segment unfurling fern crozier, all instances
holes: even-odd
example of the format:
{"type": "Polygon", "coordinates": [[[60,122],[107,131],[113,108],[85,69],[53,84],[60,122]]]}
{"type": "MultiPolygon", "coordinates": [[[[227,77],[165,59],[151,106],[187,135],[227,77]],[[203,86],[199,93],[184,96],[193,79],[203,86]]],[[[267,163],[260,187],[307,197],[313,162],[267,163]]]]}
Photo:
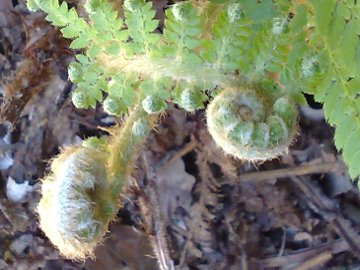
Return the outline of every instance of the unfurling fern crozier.
{"type": "Polygon", "coordinates": [[[112,190],[107,181],[106,166],[106,154],[95,149],[83,147],[72,147],[64,150],[53,162],[51,167],[52,173],[44,179],[42,186],[42,198],[38,207],[40,226],[54,245],[58,247],[62,254],[69,258],[82,259],[91,253],[94,248],[101,240],[107,230],[107,226],[117,207],[116,201],[111,201],[108,193],[112,190]]]}
{"type": "Polygon", "coordinates": [[[288,98],[282,97],[275,100],[267,96],[264,97],[260,92],[253,89],[247,89],[227,88],[217,95],[207,108],[207,122],[209,131],[215,141],[226,153],[242,160],[257,161],[261,161],[271,159],[280,155],[286,152],[293,139],[296,132],[297,118],[297,110],[295,106],[288,98]]]}
{"type": "Polygon", "coordinates": [[[42,196],[38,208],[40,226],[47,236],[63,255],[71,259],[78,259],[82,260],[92,255],[95,248],[102,240],[107,231],[110,221],[114,219],[119,206],[119,196],[128,182],[135,164],[139,149],[148,136],[155,123],[157,116],[147,114],[139,105],[126,120],[123,126],[114,128],[110,137],[104,145],[97,144],[92,140],[85,142],[83,146],[77,146],[66,148],[52,161],[51,172],[44,180],[42,186],[42,196]]]}

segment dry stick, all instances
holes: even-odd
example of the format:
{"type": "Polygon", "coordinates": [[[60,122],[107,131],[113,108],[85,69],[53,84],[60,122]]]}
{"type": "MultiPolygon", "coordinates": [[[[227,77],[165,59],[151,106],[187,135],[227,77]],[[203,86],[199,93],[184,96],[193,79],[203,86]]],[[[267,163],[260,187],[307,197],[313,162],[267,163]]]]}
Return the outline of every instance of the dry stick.
{"type": "Polygon", "coordinates": [[[294,270],[307,270],[317,266],[319,266],[323,264],[329,260],[333,257],[332,253],[330,251],[326,251],[322,253],[321,253],[306,261],[300,265],[294,268],[294,270]]]}
{"type": "Polygon", "coordinates": [[[235,236],[236,241],[238,244],[239,249],[241,257],[241,269],[243,270],[247,270],[249,269],[247,255],[244,249],[243,241],[240,238],[238,234],[234,230],[228,215],[225,215],[225,223],[230,233],[231,234],[235,236]]]}
{"type": "Polygon", "coordinates": [[[346,240],[350,247],[350,249],[355,256],[359,257],[360,255],[360,238],[358,232],[353,229],[350,224],[349,221],[344,218],[340,217],[336,217],[333,221],[332,224],[335,228],[337,233],[344,239],[346,240]]]}
{"type": "MultiPolygon", "coordinates": [[[[328,201],[327,197],[322,196],[313,188],[309,185],[310,183],[299,178],[292,176],[291,178],[293,181],[303,193],[306,197],[306,199],[309,203],[311,209],[322,216],[326,220],[333,225],[334,229],[342,236],[343,240],[338,241],[320,246],[297,254],[280,257],[270,258],[262,261],[262,266],[267,267],[278,267],[287,264],[298,264],[302,262],[306,262],[296,268],[299,270],[309,269],[314,266],[322,264],[332,258],[332,254],[336,254],[350,249],[352,251],[356,254],[358,254],[358,245],[357,240],[358,236],[348,223],[334,210],[332,204],[328,201]]],[[[324,168],[330,168],[332,167],[337,170],[341,169],[340,164],[336,162],[334,163],[325,163],[324,168]]],[[[311,170],[308,168],[304,170],[300,170],[300,172],[306,172],[311,173],[311,170]]],[[[315,172],[320,172],[317,168],[315,172]]],[[[317,167],[312,165],[309,167],[317,167]]]]}
{"type": "MultiPolygon", "coordinates": [[[[196,212],[198,210],[197,214],[193,218],[190,212],[191,219],[187,225],[188,227],[188,235],[183,246],[181,254],[179,261],[179,269],[184,269],[185,267],[188,252],[190,245],[195,243],[195,239],[197,228],[203,221],[203,214],[205,214],[202,209],[205,209],[205,205],[206,201],[204,197],[204,191],[202,190],[207,190],[207,185],[211,183],[209,180],[211,176],[209,174],[209,170],[200,170],[199,177],[200,181],[199,186],[200,195],[197,204],[193,205],[192,210],[196,212]]],[[[197,157],[196,163],[199,168],[202,168],[201,164],[206,161],[202,157],[201,152],[197,152],[197,157]]],[[[203,231],[205,230],[204,226],[201,226],[203,231]]],[[[201,237],[204,238],[204,236],[201,237]]]]}
{"type": "Polygon", "coordinates": [[[140,205],[141,211],[144,217],[147,227],[150,231],[150,233],[148,232],[151,245],[157,258],[160,270],[175,270],[174,264],[169,254],[169,250],[168,245],[166,239],[166,226],[161,213],[158,199],[159,197],[156,186],[156,182],[154,180],[156,176],[152,168],[149,163],[149,161],[145,154],[142,155],[143,160],[146,170],[146,174],[149,180],[149,184],[147,188],[148,192],[144,196],[140,196],[140,205]]]}
{"type": "Polygon", "coordinates": [[[305,196],[306,201],[310,209],[311,209],[318,214],[331,225],[335,232],[344,239],[345,239],[350,247],[350,249],[355,256],[360,256],[360,237],[357,232],[353,229],[348,221],[336,210],[336,206],[333,200],[331,200],[327,197],[321,192],[313,186],[311,181],[307,181],[299,177],[291,177],[294,183],[302,192],[305,196]]]}
{"type": "Polygon", "coordinates": [[[313,248],[308,249],[285,256],[268,258],[260,261],[261,266],[264,268],[271,268],[280,267],[284,265],[298,264],[302,262],[306,261],[323,252],[330,250],[332,254],[337,254],[341,252],[348,251],[349,247],[348,243],[344,240],[338,240],[331,243],[326,243],[313,248]]]}
{"type": "Polygon", "coordinates": [[[341,172],[346,170],[346,167],[342,164],[338,162],[330,162],[332,163],[310,164],[302,165],[295,167],[280,169],[264,171],[247,173],[240,175],[240,181],[259,181],[268,179],[281,178],[310,174],[315,173],[341,172]]]}
{"type": "Polygon", "coordinates": [[[140,205],[141,211],[144,217],[147,227],[150,228],[150,233],[148,228],[147,231],[151,245],[156,256],[160,270],[174,270],[174,264],[171,258],[170,259],[169,251],[166,240],[166,229],[160,213],[159,206],[155,200],[158,196],[153,187],[149,188],[150,192],[150,196],[147,200],[141,197],[140,198],[140,205]],[[152,206],[151,209],[148,207],[152,206]]]}
{"type": "Polygon", "coordinates": [[[190,152],[197,147],[197,143],[193,138],[191,141],[184,146],[171,157],[166,163],[159,167],[156,171],[158,172],[162,170],[172,164],[180,158],[190,152]]]}
{"type": "Polygon", "coordinates": [[[278,256],[282,256],[285,249],[286,239],[286,232],[283,228],[283,233],[281,246],[279,251],[278,256]]]}

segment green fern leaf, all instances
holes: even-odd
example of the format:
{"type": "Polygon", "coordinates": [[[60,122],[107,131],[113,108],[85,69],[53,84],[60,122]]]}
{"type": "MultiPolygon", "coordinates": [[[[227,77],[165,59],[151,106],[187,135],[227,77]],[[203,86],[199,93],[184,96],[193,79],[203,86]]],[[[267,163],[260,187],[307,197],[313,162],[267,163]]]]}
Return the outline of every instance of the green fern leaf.
{"type": "Polygon", "coordinates": [[[246,17],[253,20],[254,22],[259,23],[269,20],[276,16],[277,14],[273,1],[271,0],[256,1],[250,0],[245,0],[241,1],[241,3],[242,8],[243,7],[246,17]]]}
{"type": "Polygon", "coordinates": [[[296,12],[294,17],[289,24],[289,29],[291,29],[291,32],[295,34],[301,33],[306,26],[307,22],[307,8],[303,5],[301,5],[297,7],[296,12]]]}
{"type": "Polygon", "coordinates": [[[133,41],[129,43],[128,51],[136,54],[145,53],[149,53],[154,49],[154,45],[156,45],[160,39],[159,35],[152,33],[158,26],[159,21],[154,19],[156,12],[153,10],[151,2],[146,2],[142,0],[135,1],[133,0],[128,0],[124,2],[125,11],[124,9],[125,18],[125,22],[128,28],[128,32],[133,41]]]}
{"type": "MultiPolygon", "coordinates": [[[[335,54],[336,60],[340,63],[346,68],[347,64],[353,62],[356,53],[356,49],[359,42],[359,38],[358,34],[360,33],[359,25],[360,25],[359,21],[355,20],[350,20],[346,25],[344,29],[342,36],[341,34],[338,50],[335,50],[335,54]]],[[[347,70],[346,74],[350,74],[348,73],[352,71],[347,70]]],[[[355,74],[353,75],[357,75],[359,74],[355,74]]]]}
{"type": "Polygon", "coordinates": [[[334,19],[330,21],[329,28],[329,32],[327,36],[327,40],[332,50],[334,50],[338,47],[339,41],[342,39],[338,38],[341,36],[345,26],[345,19],[343,15],[344,11],[346,8],[344,3],[340,2],[339,2],[334,11],[334,19]]]}
{"type": "Polygon", "coordinates": [[[109,96],[114,99],[119,100],[125,105],[128,107],[132,106],[136,100],[137,95],[135,91],[133,91],[134,86],[133,88],[132,82],[135,79],[130,77],[128,78],[120,74],[116,74],[116,75],[112,77],[109,81],[108,85],[107,90],[109,96]]]}
{"type": "Polygon", "coordinates": [[[317,28],[320,34],[325,35],[327,34],[329,25],[331,21],[333,12],[337,1],[335,0],[312,0],[311,2],[313,3],[315,10],[316,13],[315,20],[317,28]]]}
{"type": "Polygon", "coordinates": [[[315,11],[316,33],[319,35],[312,41],[325,48],[319,52],[319,63],[324,73],[323,81],[318,86],[315,91],[315,99],[324,103],[324,111],[328,122],[336,127],[335,136],[335,143],[338,149],[342,150],[344,159],[349,168],[349,171],[352,178],[356,178],[360,171],[357,158],[360,147],[360,138],[359,134],[360,126],[360,100],[358,97],[360,93],[359,82],[360,75],[354,71],[353,67],[359,64],[352,64],[360,61],[358,50],[359,44],[360,22],[353,10],[342,2],[332,1],[312,1],[315,11]],[[335,35],[338,41],[334,41],[335,35]]]}
{"type": "Polygon", "coordinates": [[[165,53],[165,57],[174,58],[178,61],[190,62],[194,64],[201,63],[201,58],[194,53],[194,49],[198,47],[201,43],[197,37],[201,32],[201,21],[198,15],[198,10],[192,6],[191,2],[185,2],[174,5],[172,8],[167,10],[166,13],[167,18],[165,22],[164,38],[166,45],[161,47],[161,51],[165,53]]]}
{"type": "Polygon", "coordinates": [[[70,46],[70,48],[75,49],[80,49],[85,48],[88,44],[88,39],[86,35],[82,35],[81,33],[81,35],[73,40],[70,46]]]}
{"type": "Polygon", "coordinates": [[[27,6],[29,10],[34,12],[40,9],[39,5],[37,0],[28,0],[27,2],[27,6]]]}

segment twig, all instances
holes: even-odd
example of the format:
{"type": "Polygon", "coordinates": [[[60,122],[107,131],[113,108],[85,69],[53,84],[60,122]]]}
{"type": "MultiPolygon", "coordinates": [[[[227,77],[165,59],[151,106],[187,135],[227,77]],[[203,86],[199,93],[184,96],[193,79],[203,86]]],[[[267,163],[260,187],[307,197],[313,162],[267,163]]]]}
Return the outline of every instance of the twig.
{"type": "Polygon", "coordinates": [[[304,250],[296,253],[284,256],[278,257],[274,257],[265,259],[259,262],[263,268],[271,268],[280,267],[284,265],[297,264],[306,261],[320,253],[324,252],[331,249],[331,254],[337,254],[348,250],[349,246],[347,242],[343,240],[337,240],[337,241],[330,243],[323,244],[319,246],[309,249],[304,250]]]}
{"type": "Polygon", "coordinates": [[[335,228],[336,232],[344,239],[346,240],[350,247],[350,249],[355,256],[359,257],[360,255],[360,238],[358,233],[353,229],[349,223],[349,221],[341,217],[336,217],[338,218],[335,218],[332,224],[335,228]]]}
{"type": "Polygon", "coordinates": [[[248,260],[246,252],[244,248],[244,241],[241,240],[238,234],[234,230],[229,217],[228,215],[225,215],[225,223],[230,233],[231,236],[232,234],[235,238],[236,243],[237,241],[238,249],[240,250],[236,250],[240,253],[241,257],[241,269],[244,270],[248,270],[249,268],[248,264],[248,260]]]}
{"type": "Polygon", "coordinates": [[[280,169],[264,171],[247,173],[240,175],[240,181],[259,181],[268,179],[281,178],[310,174],[315,173],[341,172],[346,170],[346,167],[342,164],[338,162],[330,162],[332,163],[310,164],[302,165],[295,167],[280,169]]]}
{"type": "Polygon", "coordinates": [[[215,191],[216,187],[211,184],[211,178],[210,171],[202,168],[205,168],[206,160],[202,152],[196,152],[197,156],[196,165],[200,168],[199,177],[200,182],[198,186],[199,198],[197,202],[193,205],[191,210],[189,213],[190,218],[187,224],[188,230],[188,234],[184,242],[178,265],[179,269],[185,269],[189,259],[189,254],[193,255],[199,258],[207,251],[212,250],[211,244],[212,238],[210,234],[210,228],[211,220],[214,218],[206,207],[206,203],[210,205],[215,202],[216,204],[217,198],[211,191],[210,187],[211,185],[215,191]],[[201,243],[201,248],[196,248],[196,243],[201,243]],[[200,251],[195,255],[195,250],[200,251]]]}
{"type": "Polygon", "coordinates": [[[349,223],[342,215],[338,210],[337,205],[325,195],[317,188],[313,185],[311,181],[304,180],[302,177],[292,177],[293,182],[302,192],[304,196],[304,200],[311,209],[318,214],[331,225],[334,231],[348,243],[351,252],[356,256],[360,257],[360,237],[357,232],[353,229],[349,223]]]}
{"type": "Polygon", "coordinates": [[[286,239],[286,230],[283,229],[283,233],[281,246],[279,251],[278,256],[282,256],[285,249],[286,239]]]}
{"type": "Polygon", "coordinates": [[[193,139],[178,151],[164,164],[157,169],[157,173],[158,172],[162,170],[172,164],[177,160],[191,151],[196,148],[197,144],[195,140],[193,139]]]}
{"type": "Polygon", "coordinates": [[[154,167],[149,165],[149,161],[144,153],[143,159],[146,170],[146,174],[149,180],[149,184],[147,187],[147,191],[145,195],[139,198],[140,203],[140,207],[146,223],[146,227],[148,231],[150,242],[158,261],[159,267],[162,270],[175,270],[174,264],[169,254],[169,250],[168,245],[166,239],[166,227],[161,213],[159,204],[158,199],[159,197],[154,179],[156,176],[151,168],[154,167]]]}
{"type": "Polygon", "coordinates": [[[322,253],[317,255],[310,259],[305,261],[305,262],[293,269],[296,270],[308,270],[312,268],[323,264],[332,258],[333,256],[330,251],[326,251],[322,253]]]}

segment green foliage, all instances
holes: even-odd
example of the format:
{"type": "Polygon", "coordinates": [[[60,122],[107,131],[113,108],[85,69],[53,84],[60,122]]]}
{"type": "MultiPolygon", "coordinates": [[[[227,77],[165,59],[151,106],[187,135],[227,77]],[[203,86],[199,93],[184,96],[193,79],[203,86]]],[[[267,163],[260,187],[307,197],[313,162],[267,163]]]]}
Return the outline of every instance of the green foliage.
{"type": "Polygon", "coordinates": [[[144,1],[138,0],[126,0],[124,4],[125,11],[124,12],[125,18],[125,22],[127,26],[127,30],[131,39],[126,46],[128,53],[135,54],[139,54],[143,53],[150,54],[154,48],[154,44],[157,44],[160,38],[159,35],[152,33],[158,26],[158,21],[154,19],[156,11],[152,9],[152,4],[149,2],[145,3],[144,1]]]}
{"type": "Polygon", "coordinates": [[[173,98],[174,102],[178,104],[181,108],[185,109],[186,111],[193,112],[196,110],[204,108],[204,103],[207,99],[206,95],[201,91],[201,88],[195,87],[190,86],[192,85],[188,85],[185,83],[179,83],[175,88],[173,92],[174,96],[173,98]]]}
{"type": "MultiPolygon", "coordinates": [[[[125,0],[123,19],[107,0],[88,0],[84,6],[89,16],[80,19],[74,8],[69,9],[65,1],[60,5],[57,0],[28,0],[28,6],[33,10],[41,9],[48,14],[46,18],[55,26],[59,27],[65,37],[72,39],[71,48],[84,50],[69,67],[69,78],[78,85],[72,97],[76,106],[82,108],[95,107],[97,102],[103,102],[104,109],[110,114],[121,115],[140,102],[145,111],[151,114],[165,111],[168,102],[173,102],[190,112],[203,108],[206,101],[220,93],[223,88],[256,89],[256,95],[265,96],[276,102],[266,121],[278,136],[276,143],[284,137],[283,122],[289,127],[293,125],[296,114],[289,104],[305,102],[302,92],[314,94],[317,101],[324,103],[324,112],[329,123],[336,127],[335,144],[341,150],[352,177],[356,178],[360,173],[360,102],[359,94],[360,82],[360,58],[359,33],[360,4],[354,0],[307,0],[303,1],[271,0],[186,1],[175,4],[166,10],[166,19],[161,30],[151,2],[143,0],[125,0]],[[275,118],[273,111],[279,109],[275,118]]],[[[261,124],[253,136],[263,136],[268,128],[261,124]]],[[[258,146],[272,143],[258,140],[258,146]]],[[[238,130],[251,127],[245,125],[238,130]]]]}
{"type": "Polygon", "coordinates": [[[198,15],[198,11],[192,7],[191,3],[187,3],[177,4],[171,9],[166,10],[167,19],[165,23],[164,37],[166,45],[162,46],[161,50],[165,55],[165,57],[171,58],[179,62],[194,63],[194,64],[202,62],[201,60],[194,50],[196,48],[201,44],[197,36],[201,33],[201,25],[200,27],[201,20],[198,15]]]}
{"type": "Polygon", "coordinates": [[[226,9],[222,9],[212,27],[213,37],[204,41],[202,45],[203,49],[200,56],[208,62],[214,63],[214,67],[220,72],[224,72],[229,73],[233,72],[239,68],[239,64],[243,62],[243,58],[245,54],[244,47],[246,46],[246,42],[251,34],[249,26],[252,22],[240,18],[244,15],[241,12],[240,4],[231,4],[226,9]]]}
{"type": "Polygon", "coordinates": [[[310,86],[307,92],[314,94],[316,101],[324,103],[324,111],[327,119],[330,124],[336,127],[335,138],[335,144],[338,150],[342,150],[344,159],[349,168],[350,175],[354,178],[360,174],[360,100],[359,96],[360,90],[360,44],[359,40],[360,28],[360,5],[355,1],[313,0],[306,6],[308,17],[312,20],[314,28],[310,32],[311,39],[308,44],[318,67],[310,86]]]}

